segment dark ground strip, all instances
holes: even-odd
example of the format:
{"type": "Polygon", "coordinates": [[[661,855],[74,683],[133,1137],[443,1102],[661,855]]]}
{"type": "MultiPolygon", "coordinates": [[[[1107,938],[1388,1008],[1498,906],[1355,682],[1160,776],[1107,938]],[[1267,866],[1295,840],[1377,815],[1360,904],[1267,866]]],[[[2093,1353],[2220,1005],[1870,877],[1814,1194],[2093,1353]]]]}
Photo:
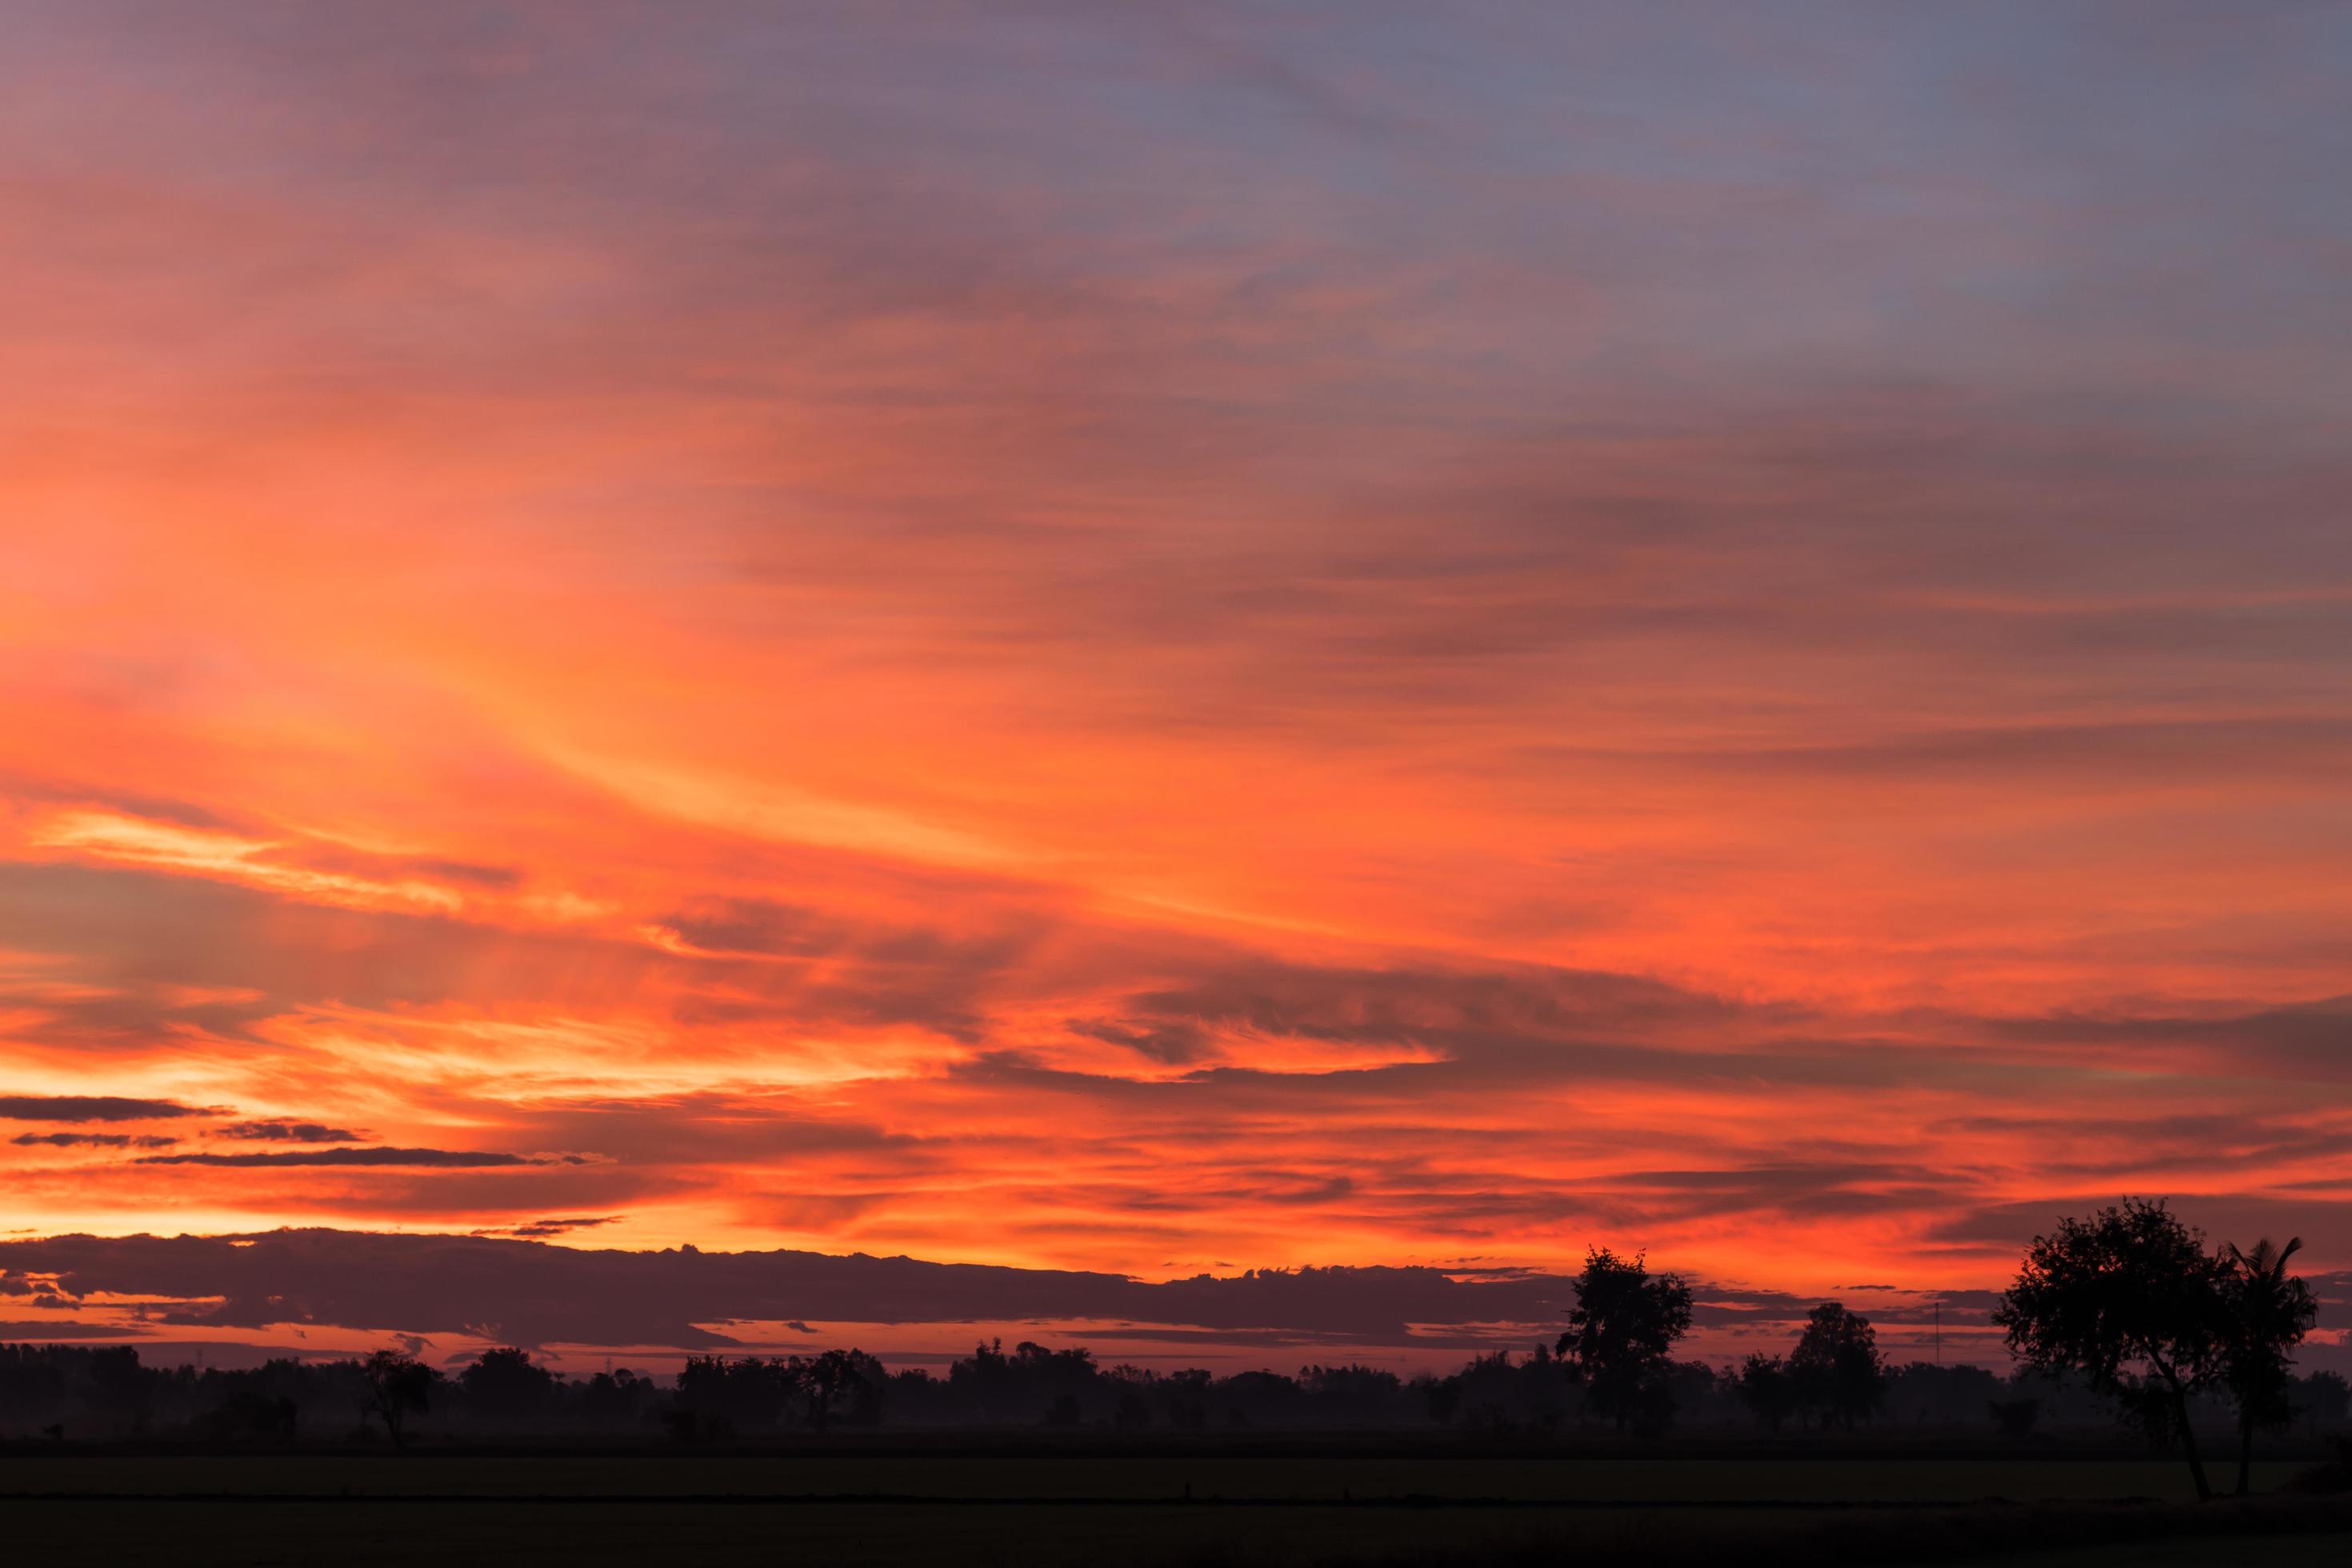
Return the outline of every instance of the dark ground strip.
{"type": "MultiPolygon", "coordinates": [[[[564,1494],[432,1493],[0,1491],[0,1502],[180,1502],[222,1504],[339,1504],[729,1505],[1133,1509],[1180,1506],[1212,1508],[1320,1508],[1433,1510],[1630,1510],[1897,1511],[2043,1506],[1997,1497],[1969,1500],[1706,1500],[1533,1499],[1413,1494],[1373,1497],[1196,1497],[1180,1493],[1142,1496],[949,1496],[865,1493],[595,1493],[564,1494]]],[[[2127,1498],[2064,1506],[2130,1509],[2155,1505],[2157,1499],[2127,1498]]]]}

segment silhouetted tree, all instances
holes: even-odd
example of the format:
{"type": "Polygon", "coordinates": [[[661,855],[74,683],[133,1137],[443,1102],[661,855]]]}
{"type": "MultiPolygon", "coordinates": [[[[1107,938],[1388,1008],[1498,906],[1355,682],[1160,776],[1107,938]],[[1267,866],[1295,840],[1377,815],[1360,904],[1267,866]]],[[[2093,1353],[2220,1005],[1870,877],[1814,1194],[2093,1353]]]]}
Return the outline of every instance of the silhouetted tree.
{"type": "Polygon", "coordinates": [[[1660,1384],[1665,1396],[1649,1411],[1655,1429],[1664,1431],[1689,1412],[1705,1412],[1715,1408],[1719,1396],[1728,1396],[1732,1389],[1713,1366],[1700,1360],[1671,1361],[1660,1384]]]}
{"type": "Polygon", "coordinates": [[[987,1418],[1012,1418],[1020,1405],[1033,1405],[1029,1386],[1038,1370],[1037,1357],[1045,1353],[1040,1347],[1025,1342],[1008,1357],[1000,1339],[975,1346],[972,1355],[957,1361],[950,1366],[948,1382],[952,1398],[987,1418]]]}
{"type": "Polygon", "coordinates": [[[555,1401],[559,1379],[551,1370],[533,1363],[528,1352],[517,1347],[499,1347],[486,1351],[460,1372],[457,1379],[469,1414],[485,1422],[506,1426],[525,1426],[546,1420],[555,1401]]]}
{"type": "Polygon", "coordinates": [[[365,1400],[365,1412],[381,1419],[395,1449],[404,1447],[404,1432],[408,1415],[427,1411],[432,1389],[441,1373],[406,1352],[388,1349],[373,1352],[359,1363],[365,1400]]]}
{"type": "Polygon", "coordinates": [[[11,1421],[32,1422],[58,1413],[65,1400],[68,1380],[64,1347],[51,1345],[0,1344],[0,1410],[11,1421]]]}
{"type": "Polygon", "coordinates": [[[615,1371],[596,1373],[580,1387],[581,1414],[587,1426],[602,1428],[635,1426],[646,1423],[648,1408],[656,1392],[654,1381],[625,1367],[615,1371]]]}
{"type": "Polygon", "coordinates": [[[1488,1436],[1528,1430],[1542,1433],[1555,1432],[1575,1411],[1579,1396],[1570,1367],[1540,1342],[1527,1360],[1516,1363],[1507,1349],[1475,1357],[1453,1375],[1428,1384],[1423,1395],[1433,1419],[1459,1422],[1488,1436]]]}
{"type": "Polygon", "coordinates": [[[1169,1420],[1171,1426],[1190,1429],[1202,1428],[1208,1421],[1213,1375],[1207,1369],[1191,1368],[1177,1371],[1161,1379],[1160,1386],[1164,1389],[1169,1420]]]}
{"type": "Polygon", "coordinates": [[[1370,1424],[1391,1415],[1404,1405],[1404,1384],[1394,1372],[1360,1364],[1328,1366],[1315,1364],[1301,1368],[1297,1379],[1318,1424],[1345,1426],[1370,1424]]]}
{"type": "Polygon", "coordinates": [[[1737,1375],[1735,1386],[1739,1402],[1769,1430],[1777,1433],[1798,1404],[1797,1391],[1782,1358],[1756,1352],[1746,1358],[1737,1375]]]}
{"type": "Polygon", "coordinates": [[[1023,1342],[1008,1356],[999,1342],[975,1347],[972,1356],[951,1363],[948,1382],[953,1400],[992,1420],[1039,1421],[1066,1397],[1083,1408],[1098,1396],[1101,1379],[1090,1351],[1081,1348],[1055,1351],[1032,1342],[1023,1342]]]}
{"type": "Polygon", "coordinates": [[[2226,1311],[2223,1351],[2223,1378],[2236,1405],[2241,1445],[2236,1493],[2242,1497],[2250,1491],[2252,1442],[2257,1426],[2284,1426],[2293,1417],[2291,1360],[2293,1352],[2315,1321],[2316,1304],[2305,1281],[2285,1273],[2288,1261],[2303,1244],[2294,1237],[2281,1249],[2265,1237],[2249,1253],[2231,1244],[2226,1250],[2221,1285],[2226,1311]]]}
{"type": "Polygon", "coordinates": [[[1229,1426],[1243,1426],[1267,1420],[1278,1424],[1294,1424],[1305,1403],[1304,1392],[1295,1379],[1265,1369],[1241,1372],[1218,1382],[1215,1392],[1224,1406],[1224,1419],[1229,1426]]]}
{"type": "Polygon", "coordinates": [[[84,1373],[84,1394],[92,1410],[111,1426],[144,1435],[162,1377],[159,1370],[143,1367],[134,1348],[121,1346],[88,1351],[84,1373]]]}
{"type": "Polygon", "coordinates": [[[822,1434],[831,1422],[837,1404],[847,1402],[863,1408],[877,1405],[887,1375],[877,1359],[860,1351],[834,1349],[806,1362],[794,1357],[791,1366],[813,1429],[822,1434]]]}
{"type": "Polygon", "coordinates": [[[756,1431],[775,1427],[803,1394],[803,1362],[751,1356],[731,1361],[717,1356],[691,1356],[686,1359],[676,1382],[671,1424],[672,1434],[685,1439],[730,1437],[741,1431],[756,1431]]]}
{"type": "Polygon", "coordinates": [[[1800,1406],[1817,1413],[1824,1424],[1833,1418],[1851,1432],[1857,1419],[1870,1415],[1876,1407],[1886,1374],[1871,1322],[1833,1301],[1815,1307],[1786,1366],[1800,1406]]]}
{"type": "Polygon", "coordinates": [[[1667,1388],[1672,1347],[1689,1329],[1692,1313],[1691,1289],[1677,1275],[1650,1276],[1643,1255],[1626,1261],[1605,1248],[1590,1248],[1584,1268],[1575,1283],[1577,1304],[1569,1314],[1569,1331],[1559,1338],[1557,1353],[1568,1363],[1572,1374],[1588,1388],[1593,1407],[1612,1418],[1621,1434],[1636,1415],[1659,1420],[1671,1415],[1672,1399],[1667,1388]]]}
{"type": "Polygon", "coordinates": [[[2126,1198],[2121,1205],[2100,1209],[2088,1222],[2069,1217],[2029,1246],[2017,1276],[1992,1315],[2016,1355],[2038,1371],[2081,1373],[2093,1389],[2131,1409],[2155,1436],[2178,1436],[2185,1449],[2200,1500],[2212,1496],[2189,1417],[2189,1397],[2220,1376],[2224,1361],[2226,1314],[2221,1286],[2223,1266],[2205,1253],[2202,1236],[2169,1212],[2164,1203],[2126,1198]]]}

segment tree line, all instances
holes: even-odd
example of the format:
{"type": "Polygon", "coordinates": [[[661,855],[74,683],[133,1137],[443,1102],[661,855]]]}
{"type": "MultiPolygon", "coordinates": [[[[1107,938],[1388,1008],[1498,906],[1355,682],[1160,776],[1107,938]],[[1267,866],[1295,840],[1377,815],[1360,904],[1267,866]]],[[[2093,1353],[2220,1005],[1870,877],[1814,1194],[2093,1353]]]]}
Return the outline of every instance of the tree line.
{"type": "Polygon", "coordinates": [[[638,1435],[693,1444],[874,1426],[1107,1427],[1123,1431],[1444,1426],[1496,1437],[1557,1436],[1585,1427],[1651,1436],[1680,1426],[1853,1431],[1863,1423],[2028,1436],[2040,1426],[2124,1421],[2156,1443],[2182,1447],[2206,1488],[2197,1432],[2233,1423],[2241,1441],[2240,1486],[2255,1431],[2297,1420],[2318,1427],[2344,1423],[2352,1389],[2332,1373],[2294,1376],[2290,1357],[2316,1318],[2308,1287],[2286,1271],[2296,1245],[2212,1251],[2162,1205],[2130,1201],[2035,1238],[1994,1316],[2017,1359],[2007,1376],[1971,1365],[1888,1364],[1869,1319],[1832,1300],[1814,1308],[1791,1346],[1720,1369],[1674,1354],[1693,1323],[1689,1283],[1601,1247],[1587,1254],[1564,1334],[1524,1355],[1497,1350],[1447,1373],[1405,1379],[1386,1369],[1348,1364],[1234,1373],[1099,1365],[1087,1349],[985,1343],[944,1369],[891,1368],[854,1348],[789,1356],[693,1356],[667,1382],[624,1369],[572,1379],[512,1346],[487,1349],[450,1373],[398,1348],[335,1363],[278,1360],[247,1370],[145,1367],[131,1347],[0,1345],[0,1436],[176,1436],[231,1443],[278,1443],[370,1433],[402,1447],[419,1430],[486,1436],[638,1435]]]}
{"type": "MultiPolygon", "coordinates": [[[[2046,1375],[2074,1376],[2157,1443],[2180,1447],[2200,1500],[2213,1496],[2198,1436],[2198,1404],[2221,1399],[2231,1410],[2238,1435],[2237,1493],[2248,1491],[2256,1431],[2287,1426],[2298,1413],[2292,1355],[2316,1322],[2316,1301],[2306,1282],[2286,1272],[2301,1241],[2212,1247],[2162,1201],[2127,1198],[2084,1219],[2067,1217],[2032,1242],[1992,1315],[2020,1367],[2046,1375]]],[[[1671,1348],[1691,1326],[1692,1294],[1685,1281],[1598,1247],[1590,1251],[1559,1351],[1572,1374],[1620,1426],[1671,1415],[1675,1395],[1671,1348]]],[[[1885,1371],[1868,1321],[1831,1302],[1814,1310],[1796,1347],[1784,1358],[1752,1354],[1737,1373],[1740,1398],[1769,1425],[1778,1426],[1792,1410],[1817,1410],[1850,1427],[1874,1412],[1885,1389],[1885,1371]]],[[[2031,1421],[2029,1407],[1994,1401],[1992,1415],[2008,1428],[2031,1421]]]]}
{"type": "MultiPolygon", "coordinates": [[[[941,1371],[884,1368],[874,1357],[847,1350],[804,1357],[699,1356],[668,1378],[622,1369],[570,1378],[518,1347],[495,1347],[446,1372],[401,1353],[328,1363],[278,1360],[247,1370],[144,1367],[131,1348],[0,1344],[0,1439],[38,1439],[49,1428],[76,1439],[152,1438],[246,1445],[356,1439],[412,1443],[420,1430],[438,1437],[618,1437],[695,1445],[877,1426],[1105,1429],[1131,1433],[1441,1428],[1486,1439],[1540,1441],[1617,1429],[1617,1416],[1549,1343],[1479,1355],[1453,1372],[1404,1378],[1390,1369],[1342,1363],[1230,1374],[1100,1364],[1087,1349],[985,1345],[941,1371]]],[[[1878,1377],[1861,1398],[1856,1384],[1790,1373],[1808,1359],[1790,1352],[1728,1367],[1672,1359],[1627,1430],[1647,1439],[1675,1432],[1842,1433],[1864,1421],[1877,1429],[2024,1439],[2044,1430],[2112,1428],[2113,1407],[2078,1377],[1961,1364],[1878,1364],[1878,1377]]],[[[2352,1387],[2330,1372],[2292,1381],[2290,1413],[2307,1430],[2340,1429],[2352,1411],[2352,1387]]],[[[2209,1433],[2234,1418],[2226,1400],[2200,1393],[2191,1408],[2209,1433]]]]}

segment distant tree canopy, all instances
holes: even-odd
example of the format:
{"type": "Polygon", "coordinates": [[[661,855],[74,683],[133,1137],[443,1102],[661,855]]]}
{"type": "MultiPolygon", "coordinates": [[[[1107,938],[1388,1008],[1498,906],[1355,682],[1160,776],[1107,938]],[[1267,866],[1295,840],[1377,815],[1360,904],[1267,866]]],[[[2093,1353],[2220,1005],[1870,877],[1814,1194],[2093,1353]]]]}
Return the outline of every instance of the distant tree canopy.
{"type": "Polygon", "coordinates": [[[408,1415],[429,1409],[431,1394],[442,1374],[404,1352],[386,1349],[373,1352],[358,1364],[363,1397],[363,1411],[380,1419],[395,1448],[404,1446],[408,1415]]]}
{"type": "Polygon", "coordinates": [[[1731,1384],[1738,1402],[1769,1430],[1779,1432],[1790,1415],[1803,1413],[1808,1422],[1836,1423],[1847,1430],[1876,1411],[1890,1378],[1869,1321],[1829,1301],[1812,1310],[1797,1343],[1786,1357],[1752,1352],[1732,1376],[1731,1384]]]}
{"type": "Polygon", "coordinates": [[[457,1382],[473,1415],[494,1425],[526,1426],[544,1419],[554,1400],[559,1376],[532,1362],[528,1352],[517,1347],[499,1347],[485,1352],[459,1373],[457,1382]]]}
{"type": "MultiPolygon", "coordinates": [[[[1190,1431],[1215,1426],[1265,1430],[1402,1429],[1435,1423],[1488,1440],[1542,1442],[1615,1424],[1546,1343],[1526,1355],[1497,1349],[1441,1375],[1347,1363],[1225,1374],[1098,1364],[1057,1352],[997,1352],[1004,1377],[985,1414],[974,1397],[970,1371],[888,1370],[856,1350],[791,1357],[694,1357],[673,1380],[622,1369],[569,1379],[541,1365],[537,1354],[504,1347],[457,1362],[447,1380],[398,1351],[381,1362],[426,1397],[394,1406],[402,1446],[471,1434],[516,1438],[602,1435],[640,1442],[666,1434],[677,1442],[748,1441],[883,1422],[907,1426],[1190,1431]],[[854,1366],[867,1385],[794,1379],[793,1364],[854,1366]],[[519,1405],[499,1396],[499,1385],[525,1367],[531,1395],[519,1405]]],[[[131,1437],[236,1448],[390,1437],[362,1361],[276,1361],[243,1368],[143,1365],[131,1347],[0,1343],[0,1445],[55,1430],[76,1440],[131,1437]]],[[[2112,1427],[2116,1407],[2081,1382],[2020,1366],[2004,1378],[1981,1366],[1911,1363],[1888,1373],[1874,1419],[1920,1433],[1976,1431],[2013,1419],[1993,1407],[2024,1405],[2039,1425],[2112,1427]]],[[[1660,1376],[1679,1426],[1724,1426],[1797,1415],[1786,1355],[1759,1355],[1722,1373],[1696,1361],[1673,1360],[1660,1376]]],[[[2339,1431],[2352,1409],[2352,1390],[2335,1373],[2315,1373],[2290,1379],[2283,1395],[2295,1427],[2339,1431]]],[[[2192,1410],[2207,1431],[2235,1412],[2225,1385],[2201,1390],[2192,1410]]]]}
{"type": "Polygon", "coordinates": [[[889,1375],[877,1358],[856,1349],[831,1349],[812,1357],[689,1357],[678,1376],[673,1424],[681,1436],[728,1436],[774,1428],[796,1418],[821,1433],[845,1414],[860,1423],[877,1420],[889,1375]]]}
{"type": "Polygon", "coordinates": [[[811,1428],[822,1433],[829,1426],[839,1408],[849,1407],[861,1414],[878,1413],[878,1403],[888,1374],[879,1361],[861,1351],[833,1349],[809,1359],[793,1358],[791,1364],[811,1428]]]}
{"type": "Polygon", "coordinates": [[[1779,1432],[1800,1404],[1797,1387],[1782,1357],[1756,1352],[1748,1356],[1736,1373],[1735,1385],[1738,1400],[1769,1431],[1779,1432]]]}
{"type": "Polygon", "coordinates": [[[676,1378],[672,1429],[682,1437],[727,1437],[777,1426],[794,1402],[797,1392],[788,1375],[788,1363],[782,1360],[751,1356],[731,1359],[714,1355],[688,1357],[676,1378]]]}
{"type": "Polygon", "coordinates": [[[975,1346],[972,1357],[956,1362],[950,1369],[950,1388],[976,1404],[982,1415],[1001,1419],[1014,1416],[1034,1420],[1066,1396],[1075,1397],[1096,1378],[1097,1370],[1090,1352],[1082,1348],[1055,1351],[1032,1342],[1023,1342],[1007,1356],[1000,1341],[975,1346]]]}
{"type": "Polygon", "coordinates": [[[1591,1404],[1622,1432],[1630,1423],[1662,1426],[1671,1419],[1674,1405],[1669,1381],[1672,1348],[1688,1331],[1692,1319],[1692,1294],[1685,1281],[1674,1274],[1650,1275],[1643,1255],[1625,1260],[1606,1248],[1591,1248],[1574,1287],[1578,1302],[1569,1314],[1569,1329],[1559,1339],[1557,1352],[1585,1387],[1591,1404]]]}
{"type": "Polygon", "coordinates": [[[1876,1346],[1875,1331],[1868,1319],[1854,1314],[1835,1301],[1815,1307],[1786,1366],[1797,1405],[1825,1423],[1834,1420],[1847,1430],[1875,1411],[1884,1387],[1886,1368],[1876,1346]]]}

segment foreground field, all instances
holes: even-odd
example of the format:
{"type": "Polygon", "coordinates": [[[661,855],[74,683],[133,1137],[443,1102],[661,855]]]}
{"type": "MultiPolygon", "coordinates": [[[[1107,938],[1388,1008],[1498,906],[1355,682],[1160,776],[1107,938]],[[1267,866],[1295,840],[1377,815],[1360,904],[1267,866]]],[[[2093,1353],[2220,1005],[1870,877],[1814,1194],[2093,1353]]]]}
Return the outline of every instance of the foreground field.
{"type": "MultiPolygon", "coordinates": [[[[2185,1465],[2165,1459],[1537,1458],[1458,1455],[1075,1454],[1009,1456],[869,1453],[856,1455],[564,1457],[491,1455],[15,1456],[0,1459],[0,1494],[309,1494],[360,1498],[761,1497],[1301,1501],[1492,1499],[1519,1503],[1832,1503],[2189,1500],[2193,1494],[2185,1465]]],[[[2301,1468],[2292,1463],[2256,1466],[2256,1488],[2268,1491],[2301,1468]]]]}
{"type": "Polygon", "coordinates": [[[2230,1561],[2258,1549],[2266,1565],[2339,1564],[2352,1555],[2352,1519],[2336,1517],[2333,1530],[2265,1530],[2261,1538],[2181,1538],[2182,1521],[2170,1505],[2123,1505],[2094,1515],[2082,1505],[1986,1505],[1956,1510],[1622,1509],[1570,1510],[1469,1506],[898,1503],[486,1501],[183,1500],[12,1500],[4,1509],[9,1543],[25,1561],[170,1562],[186,1564],[623,1563],[762,1561],[891,1564],[1087,1564],[1109,1562],[1169,1568],[1195,1564],[1531,1564],[1576,1558],[1656,1564],[2031,1562],[2047,1568],[2099,1568],[2111,1563],[2230,1561]],[[2035,1551],[2053,1538],[2075,1543],[2069,1551],[2035,1551]]]}
{"type": "MultiPolygon", "coordinates": [[[[2132,1460],[1557,1459],[1255,1455],[460,1456],[135,1456],[0,1455],[0,1529],[19,1557],[212,1564],[614,1563],[760,1560],[864,1563],[1243,1565],[1289,1563],[1531,1564],[1572,1556],[1671,1564],[2023,1562],[2055,1568],[2260,1557],[2278,1568],[2352,1560],[2352,1506],[2337,1500],[2276,1497],[2200,1506],[2186,1502],[2183,1466],[2132,1460]]],[[[2294,1467],[2269,1467],[2259,1479],[2271,1485],[2294,1467]]]]}

